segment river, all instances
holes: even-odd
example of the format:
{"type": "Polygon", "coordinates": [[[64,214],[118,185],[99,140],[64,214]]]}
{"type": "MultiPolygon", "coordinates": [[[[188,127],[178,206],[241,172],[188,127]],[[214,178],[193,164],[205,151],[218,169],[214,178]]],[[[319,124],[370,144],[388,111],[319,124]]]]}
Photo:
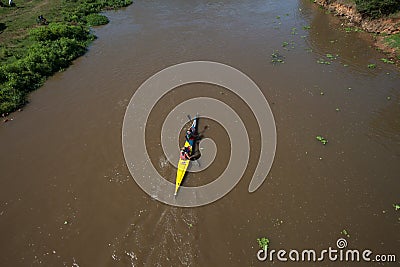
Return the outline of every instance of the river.
{"type": "MultiPolygon", "coordinates": [[[[136,1],[125,10],[106,12],[111,24],[93,30],[98,37],[90,47],[88,52],[65,71],[50,78],[43,87],[32,93],[24,110],[11,115],[12,121],[0,125],[0,261],[2,266],[187,266],[265,266],[269,263],[257,261],[258,237],[269,237],[271,249],[310,248],[318,250],[335,247],[337,238],[346,238],[350,248],[371,249],[375,253],[400,254],[399,215],[392,205],[399,202],[400,144],[400,73],[394,66],[380,61],[384,55],[373,48],[371,39],[366,33],[345,31],[341,21],[306,0],[292,1],[211,1],[136,1]],[[277,144],[274,162],[267,178],[258,190],[250,194],[247,189],[257,163],[260,144],[255,120],[247,106],[236,96],[223,88],[201,84],[184,85],[165,96],[150,118],[147,148],[154,163],[163,161],[157,130],[168,111],[185,99],[200,96],[216,97],[236,109],[248,127],[252,147],[249,164],[242,179],[230,193],[214,203],[196,208],[177,208],[159,202],[142,191],[132,178],[125,162],[121,140],[124,115],[132,95],[143,82],[157,72],[172,65],[195,60],[207,60],[227,64],[243,72],[256,82],[268,101],[275,118],[277,133],[277,144]],[[315,139],[320,134],[329,141],[325,146],[315,139]],[[273,52],[285,63],[271,63],[273,52]],[[376,69],[367,68],[368,64],[376,64],[376,69]]],[[[202,120],[199,127],[209,126],[206,133],[219,147],[216,161],[204,172],[188,175],[186,183],[190,186],[208,182],[221,172],[229,159],[229,144],[223,145],[227,133],[213,120],[202,120]]],[[[161,164],[158,168],[167,179],[174,180],[176,170],[169,164],[161,164]]],[[[336,266],[341,264],[326,260],[313,266],[336,266]]],[[[279,266],[289,263],[273,262],[279,266]]]]}

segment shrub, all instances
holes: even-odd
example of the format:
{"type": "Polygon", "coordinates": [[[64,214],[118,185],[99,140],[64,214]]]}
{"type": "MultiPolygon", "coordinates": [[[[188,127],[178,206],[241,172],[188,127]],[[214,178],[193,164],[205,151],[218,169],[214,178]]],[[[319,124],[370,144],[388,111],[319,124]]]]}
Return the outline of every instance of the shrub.
{"type": "Polygon", "coordinates": [[[30,31],[30,36],[36,41],[51,41],[59,39],[63,37],[80,40],[84,40],[88,39],[89,30],[85,27],[81,26],[68,25],[64,23],[51,23],[45,27],[39,27],[34,29],[30,31]]]}
{"type": "Polygon", "coordinates": [[[400,10],[400,7],[399,0],[355,0],[357,9],[364,17],[378,18],[384,16],[394,13],[400,10]]]}
{"type": "Polygon", "coordinates": [[[109,19],[105,16],[103,15],[97,14],[93,13],[95,14],[90,14],[85,17],[88,26],[98,26],[103,25],[109,23],[109,19]]]}

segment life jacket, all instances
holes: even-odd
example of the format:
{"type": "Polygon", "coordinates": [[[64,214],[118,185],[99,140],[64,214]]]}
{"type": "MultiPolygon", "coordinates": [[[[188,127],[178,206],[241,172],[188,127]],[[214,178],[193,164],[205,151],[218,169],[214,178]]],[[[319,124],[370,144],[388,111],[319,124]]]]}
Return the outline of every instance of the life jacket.
{"type": "Polygon", "coordinates": [[[187,139],[191,140],[195,140],[195,136],[193,128],[190,128],[186,133],[187,139]]]}
{"type": "Polygon", "coordinates": [[[187,153],[189,155],[191,151],[189,147],[185,147],[185,148],[181,150],[180,157],[182,159],[186,159],[188,158],[184,155],[187,153]]]}

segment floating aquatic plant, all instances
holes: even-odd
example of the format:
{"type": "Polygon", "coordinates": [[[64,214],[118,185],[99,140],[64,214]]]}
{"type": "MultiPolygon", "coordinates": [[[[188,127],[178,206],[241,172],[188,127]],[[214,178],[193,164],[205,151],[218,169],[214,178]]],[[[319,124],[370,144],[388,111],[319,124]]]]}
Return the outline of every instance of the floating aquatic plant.
{"type": "Polygon", "coordinates": [[[324,137],[320,136],[316,136],[316,139],[322,143],[324,145],[326,145],[328,141],[328,139],[327,141],[324,137]]]}
{"type": "Polygon", "coordinates": [[[368,68],[372,69],[376,68],[376,64],[368,64],[368,68]]]}
{"type": "Polygon", "coordinates": [[[327,53],[329,54],[326,54],[326,57],[333,60],[333,59],[337,59],[338,55],[335,55],[335,56],[331,54],[327,53]]]}
{"type": "Polygon", "coordinates": [[[393,206],[397,212],[400,208],[400,204],[393,204],[393,206]]]}
{"type": "Polygon", "coordinates": [[[282,43],[282,47],[285,47],[289,45],[289,43],[285,41],[282,43]]]}
{"type": "Polygon", "coordinates": [[[306,25],[308,26],[303,26],[303,29],[306,30],[310,30],[311,28],[311,26],[310,26],[306,25]]]}
{"type": "Polygon", "coordinates": [[[317,60],[317,63],[322,64],[329,65],[332,63],[330,62],[325,60],[321,58],[317,60]]]}
{"type": "Polygon", "coordinates": [[[350,236],[348,232],[344,229],[345,230],[342,230],[341,234],[342,234],[349,238],[350,236]]]}
{"type": "Polygon", "coordinates": [[[272,61],[271,59],[272,63],[284,63],[285,61],[284,62],[285,57],[284,56],[280,54],[278,50],[274,51],[271,55],[272,61]]]}
{"type": "Polygon", "coordinates": [[[269,244],[269,242],[270,242],[268,238],[264,237],[260,238],[257,238],[257,241],[260,247],[260,248],[264,250],[268,248],[269,244]]]}
{"type": "Polygon", "coordinates": [[[395,62],[385,58],[381,58],[381,61],[388,64],[394,64],[395,62]]]}

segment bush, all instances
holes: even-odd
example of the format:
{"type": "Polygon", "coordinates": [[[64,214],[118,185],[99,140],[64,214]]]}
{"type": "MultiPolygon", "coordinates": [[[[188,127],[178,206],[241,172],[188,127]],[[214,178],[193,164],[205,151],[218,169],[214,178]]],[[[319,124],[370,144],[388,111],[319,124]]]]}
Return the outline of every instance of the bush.
{"type": "Polygon", "coordinates": [[[13,111],[17,109],[21,106],[26,103],[25,96],[26,95],[22,93],[15,90],[8,90],[4,88],[0,88],[0,112],[3,113],[8,113],[13,111]]]}
{"type": "MultiPolygon", "coordinates": [[[[75,1],[80,3],[72,10],[66,11],[63,14],[65,20],[70,22],[74,22],[85,23],[87,16],[91,14],[96,14],[104,9],[113,9],[127,6],[132,4],[132,0],[85,0],[81,1],[75,1]]],[[[100,25],[107,23],[97,24],[100,25]]],[[[95,26],[94,24],[90,26],[95,26]]],[[[107,21],[108,23],[108,18],[107,21]]]]}
{"type": "Polygon", "coordinates": [[[104,25],[108,23],[109,23],[109,19],[106,16],[98,14],[88,14],[85,19],[88,26],[97,26],[104,25]]]}
{"type": "Polygon", "coordinates": [[[399,0],[355,0],[357,9],[364,17],[378,18],[384,16],[400,11],[400,5],[399,0]]]}
{"type": "Polygon", "coordinates": [[[30,31],[30,36],[36,41],[42,42],[43,41],[53,41],[59,39],[63,37],[79,40],[84,40],[88,39],[89,31],[86,27],[80,26],[68,25],[64,23],[51,23],[46,27],[39,27],[34,29],[30,31]]]}

